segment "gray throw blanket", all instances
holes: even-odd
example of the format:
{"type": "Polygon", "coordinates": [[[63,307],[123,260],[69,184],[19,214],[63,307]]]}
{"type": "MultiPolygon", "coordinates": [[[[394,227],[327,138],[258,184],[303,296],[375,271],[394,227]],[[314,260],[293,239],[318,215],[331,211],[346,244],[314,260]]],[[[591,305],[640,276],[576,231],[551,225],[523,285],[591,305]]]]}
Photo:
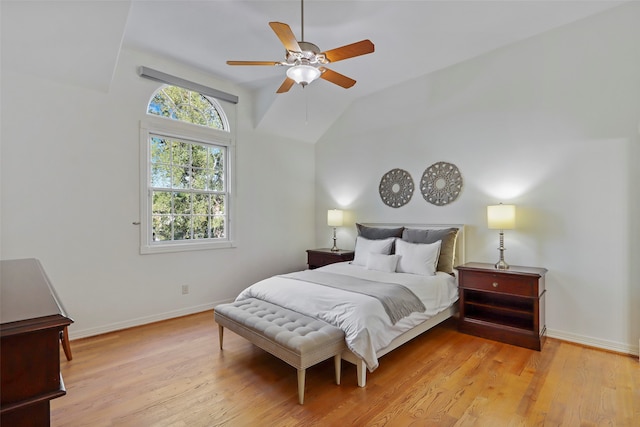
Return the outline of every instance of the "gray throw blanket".
{"type": "Polygon", "coordinates": [[[391,283],[378,282],[340,274],[310,270],[306,270],[279,276],[285,278],[301,280],[317,284],[363,294],[378,299],[382,304],[393,324],[414,312],[424,312],[426,308],[417,296],[409,289],[403,285],[391,283]]]}

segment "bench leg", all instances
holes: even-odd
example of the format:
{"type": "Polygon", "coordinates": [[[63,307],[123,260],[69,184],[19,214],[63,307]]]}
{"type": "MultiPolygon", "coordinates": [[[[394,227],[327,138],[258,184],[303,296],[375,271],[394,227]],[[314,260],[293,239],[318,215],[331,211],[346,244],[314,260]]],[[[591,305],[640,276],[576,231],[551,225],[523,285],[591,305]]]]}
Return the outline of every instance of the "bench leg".
{"type": "Polygon", "coordinates": [[[357,376],[358,386],[361,387],[365,387],[366,385],[366,366],[364,361],[359,359],[356,365],[357,371],[357,376]]]}
{"type": "Polygon", "coordinates": [[[340,386],[341,376],[341,354],[338,354],[334,356],[334,362],[335,374],[336,384],[340,386]]]}
{"type": "Polygon", "coordinates": [[[299,403],[302,405],[304,401],[305,381],[305,374],[306,370],[304,369],[298,369],[297,371],[298,383],[298,391],[299,403]]]}
{"type": "Polygon", "coordinates": [[[218,325],[219,335],[219,345],[221,351],[223,348],[223,340],[224,328],[222,325],[218,325]]]}

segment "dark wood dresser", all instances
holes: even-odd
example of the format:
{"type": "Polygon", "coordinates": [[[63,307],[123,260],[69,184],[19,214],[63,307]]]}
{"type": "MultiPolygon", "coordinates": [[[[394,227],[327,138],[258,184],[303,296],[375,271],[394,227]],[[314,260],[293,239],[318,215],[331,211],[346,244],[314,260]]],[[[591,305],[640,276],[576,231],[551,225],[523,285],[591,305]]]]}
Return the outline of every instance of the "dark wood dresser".
{"type": "Polygon", "coordinates": [[[460,312],[459,331],[540,351],[546,337],[545,314],[545,275],[547,270],[543,268],[512,266],[506,270],[496,270],[492,264],[476,263],[470,263],[457,267],[459,274],[460,312]]]}
{"type": "Polygon", "coordinates": [[[66,314],[39,261],[35,259],[0,260],[0,377],[0,425],[13,427],[28,426],[50,426],[50,400],[66,394],[60,371],[60,353],[59,342],[63,329],[73,322],[66,314]]]}

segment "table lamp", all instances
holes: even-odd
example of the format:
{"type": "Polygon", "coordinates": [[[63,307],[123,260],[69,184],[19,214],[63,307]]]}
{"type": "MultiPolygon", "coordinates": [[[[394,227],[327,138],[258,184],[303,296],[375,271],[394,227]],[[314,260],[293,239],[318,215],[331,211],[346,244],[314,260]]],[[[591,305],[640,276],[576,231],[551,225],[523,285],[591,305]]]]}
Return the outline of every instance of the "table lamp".
{"type": "Polygon", "coordinates": [[[497,205],[492,205],[487,207],[487,221],[489,229],[500,229],[500,244],[499,248],[500,254],[500,260],[495,264],[495,268],[501,270],[505,270],[509,268],[509,266],[504,260],[504,230],[509,229],[515,229],[515,205],[508,205],[501,204],[497,205]]]}
{"type": "Polygon", "coordinates": [[[327,217],[327,222],[328,226],[333,227],[333,246],[330,251],[337,251],[339,250],[336,244],[336,227],[343,226],[343,211],[336,209],[328,210],[327,217]]]}

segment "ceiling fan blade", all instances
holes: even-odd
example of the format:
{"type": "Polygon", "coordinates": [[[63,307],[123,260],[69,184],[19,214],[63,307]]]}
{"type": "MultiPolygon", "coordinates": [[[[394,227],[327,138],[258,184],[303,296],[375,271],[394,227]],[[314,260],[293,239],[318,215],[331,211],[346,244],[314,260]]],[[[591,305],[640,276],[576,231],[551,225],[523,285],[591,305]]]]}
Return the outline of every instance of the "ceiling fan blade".
{"type": "Polygon", "coordinates": [[[295,81],[287,77],[279,88],[276,92],[277,93],[284,93],[289,91],[291,87],[295,84],[295,81]]]}
{"type": "Polygon", "coordinates": [[[323,52],[326,57],[330,62],[334,62],[371,53],[375,51],[374,44],[369,40],[362,40],[362,41],[354,43],[337,48],[333,49],[323,52]]]}
{"type": "Polygon", "coordinates": [[[269,24],[280,40],[284,46],[286,50],[291,51],[300,52],[301,49],[296,38],[291,29],[287,24],[278,22],[270,22],[269,24]]]}
{"type": "Polygon", "coordinates": [[[281,65],[281,63],[280,62],[270,61],[227,61],[226,63],[229,65],[238,65],[247,66],[245,65],[254,66],[272,66],[281,65]]]}
{"type": "Polygon", "coordinates": [[[325,67],[321,67],[322,74],[319,76],[323,79],[342,87],[346,89],[351,87],[355,85],[356,81],[346,76],[325,67]]]}

